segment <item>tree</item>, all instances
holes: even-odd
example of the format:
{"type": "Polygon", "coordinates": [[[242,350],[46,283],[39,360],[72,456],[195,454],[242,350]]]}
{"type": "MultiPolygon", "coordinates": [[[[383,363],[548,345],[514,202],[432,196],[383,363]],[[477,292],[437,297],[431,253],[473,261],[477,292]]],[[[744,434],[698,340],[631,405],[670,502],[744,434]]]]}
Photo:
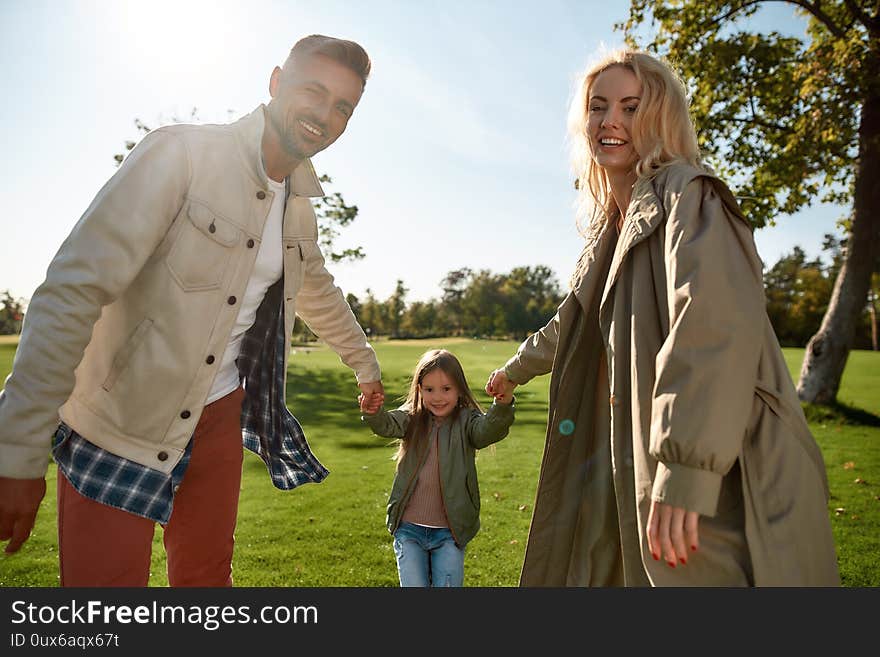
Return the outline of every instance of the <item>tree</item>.
{"type": "Polygon", "coordinates": [[[880,350],[878,343],[878,327],[877,308],[878,292],[880,289],[880,273],[873,273],[871,281],[871,285],[869,289],[869,297],[868,304],[871,332],[871,344],[874,351],[880,350]]]}
{"type": "MultiPolygon", "coordinates": [[[[325,257],[335,263],[359,260],[366,257],[362,247],[347,248],[340,251],[334,251],[335,244],[341,230],[355,220],[359,211],[356,205],[347,205],[340,191],[313,200],[318,226],[318,242],[325,257]]],[[[117,166],[121,165],[127,154],[136,146],[137,142],[129,140],[124,143],[124,153],[113,154],[113,158],[117,166]]],[[[174,115],[169,123],[198,122],[198,109],[193,108],[189,117],[183,120],[174,115]]],[[[143,137],[152,129],[139,119],[135,117],[134,122],[137,131],[143,137]]],[[[332,183],[332,179],[325,174],[318,178],[325,186],[332,183]]]]}
{"type": "Polygon", "coordinates": [[[396,338],[400,337],[400,328],[406,306],[405,299],[408,289],[404,287],[403,281],[398,279],[393,293],[386,303],[388,312],[389,327],[391,331],[391,336],[396,338]]]}
{"type": "Polygon", "coordinates": [[[462,268],[457,270],[450,271],[441,282],[441,288],[443,292],[442,299],[445,317],[450,324],[448,328],[456,335],[461,335],[463,330],[462,321],[462,298],[468,285],[468,282],[472,275],[472,271],[468,268],[462,268]]]}
{"type": "Polygon", "coordinates": [[[767,301],[767,311],[779,341],[784,346],[804,347],[818,329],[830,299],[834,280],[834,265],[825,268],[819,258],[808,262],[805,252],[796,245],[791,254],[782,256],[776,264],[764,272],[764,282],[767,301]]]}
{"type": "Polygon", "coordinates": [[[505,277],[501,287],[501,293],[505,306],[506,328],[515,338],[520,340],[541,327],[553,316],[562,297],[554,272],[549,267],[540,265],[533,267],[516,267],[505,277]]]}
{"type": "Polygon", "coordinates": [[[799,346],[794,330],[791,326],[792,314],[792,309],[797,292],[798,278],[806,260],[806,255],[800,247],[795,246],[791,254],[783,255],[775,265],[764,272],[764,282],[767,312],[780,344],[784,346],[799,346]]]}
{"type": "Polygon", "coordinates": [[[502,276],[492,274],[488,269],[470,273],[468,284],[461,298],[461,306],[462,328],[468,335],[477,336],[490,336],[505,332],[506,328],[505,309],[501,288],[503,281],[502,276]]]}
{"type": "Polygon", "coordinates": [[[345,298],[355,317],[359,324],[363,327],[362,314],[362,305],[356,295],[352,293],[348,293],[345,298]]]}
{"type": "Polygon", "coordinates": [[[376,336],[382,334],[385,328],[384,315],[384,310],[381,303],[379,303],[371,289],[367,287],[366,292],[366,299],[360,308],[361,324],[368,336],[376,336]]]}
{"type": "Polygon", "coordinates": [[[9,290],[5,290],[0,298],[0,335],[19,334],[21,331],[22,322],[24,317],[24,300],[13,298],[9,290]]]}
{"type": "Polygon", "coordinates": [[[443,334],[437,302],[433,299],[426,302],[418,301],[412,302],[406,310],[402,324],[402,330],[407,337],[433,337],[443,334]]]}
{"type": "Polygon", "coordinates": [[[852,204],[852,214],[847,223],[848,245],[822,325],[809,342],[798,385],[798,394],[805,402],[834,403],[852,340],[866,303],[871,274],[880,268],[880,121],[880,7],[875,0],[793,0],[789,2],[806,19],[807,39],[743,31],[739,21],[752,16],[764,2],[757,0],[632,0],[629,19],[622,25],[631,44],[637,45],[637,29],[649,22],[657,30],[647,48],[668,57],[692,85],[693,109],[701,144],[714,168],[732,184],[745,212],[756,227],[773,224],[777,213],[791,214],[815,200],[852,204]]]}
{"type": "MultiPolygon", "coordinates": [[[[327,258],[334,263],[364,259],[365,255],[362,247],[347,248],[337,252],[334,248],[335,242],[340,233],[341,229],[349,225],[357,217],[358,209],[356,205],[347,206],[340,192],[333,192],[332,194],[316,199],[313,203],[318,220],[319,241],[322,251],[327,258]]],[[[321,175],[319,180],[326,185],[332,183],[332,179],[326,175],[321,175]]]]}

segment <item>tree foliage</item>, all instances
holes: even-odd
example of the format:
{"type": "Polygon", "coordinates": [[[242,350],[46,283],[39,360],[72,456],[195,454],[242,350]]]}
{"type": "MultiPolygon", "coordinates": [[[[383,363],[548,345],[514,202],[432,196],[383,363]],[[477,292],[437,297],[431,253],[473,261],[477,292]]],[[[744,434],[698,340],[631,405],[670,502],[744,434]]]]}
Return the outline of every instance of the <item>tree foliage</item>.
{"type": "Polygon", "coordinates": [[[387,335],[391,337],[408,338],[459,335],[487,337],[509,337],[521,339],[543,326],[553,315],[562,299],[562,294],[552,270],[545,266],[514,268],[509,274],[496,274],[488,270],[474,271],[466,268],[450,271],[441,282],[443,298],[406,304],[405,297],[408,291],[402,280],[398,280],[394,292],[382,302],[368,288],[364,301],[350,294],[347,298],[360,324],[370,336],[387,335]]]}
{"type": "MultiPolygon", "coordinates": [[[[826,234],[823,249],[828,254],[827,263],[819,258],[808,259],[802,248],[795,246],[790,253],[782,255],[773,266],[766,269],[764,275],[764,283],[768,315],[781,345],[787,347],[804,347],[818,330],[831,299],[835,280],[842,265],[846,242],[826,234]]],[[[873,342],[874,324],[876,320],[869,303],[857,323],[853,346],[858,349],[875,349],[873,342]]],[[[875,276],[870,289],[871,299],[876,298],[880,276],[875,276]]]]}
{"type": "Polygon", "coordinates": [[[780,343],[784,346],[803,347],[818,329],[830,299],[834,280],[832,272],[827,271],[820,259],[808,260],[804,251],[796,246],[790,254],[784,256],[772,267],[765,272],[764,278],[767,301],[767,311],[780,343]]]}
{"type": "Polygon", "coordinates": [[[871,49],[867,25],[854,17],[855,2],[792,2],[794,9],[806,17],[808,40],[774,32],[757,33],[741,28],[743,20],[754,16],[763,2],[746,0],[633,0],[629,19],[623,26],[631,43],[637,45],[636,30],[648,22],[657,34],[646,47],[668,58],[691,86],[692,108],[701,147],[712,167],[733,186],[745,212],[756,227],[773,224],[780,213],[791,214],[819,199],[836,203],[851,203],[858,155],[861,106],[871,83],[868,62],[871,49]]]}
{"type": "Polygon", "coordinates": [[[20,334],[22,323],[24,316],[24,300],[13,297],[9,290],[5,290],[0,297],[0,335],[20,334]]]}

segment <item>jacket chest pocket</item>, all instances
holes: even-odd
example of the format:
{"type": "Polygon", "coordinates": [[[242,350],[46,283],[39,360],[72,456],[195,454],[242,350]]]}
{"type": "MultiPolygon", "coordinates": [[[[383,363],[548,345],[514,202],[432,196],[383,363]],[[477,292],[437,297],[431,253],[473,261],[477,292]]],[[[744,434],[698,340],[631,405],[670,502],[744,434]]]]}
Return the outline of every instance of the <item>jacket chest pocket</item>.
{"type": "Polygon", "coordinates": [[[220,286],[235,249],[241,238],[241,230],[226,220],[217,216],[207,207],[199,203],[191,202],[187,209],[183,225],[166,259],[170,273],[184,291],[195,291],[215,289],[220,286]]]}
{"type": "Polygon", "coordinates": [[[283,251],[284,259],[285,293],[287,297],[295,297],[301,288],[304,280],[306,266],[306,262],[310,254],[310,246],[308,240],[289,240],[285,239],[283,251]]]}

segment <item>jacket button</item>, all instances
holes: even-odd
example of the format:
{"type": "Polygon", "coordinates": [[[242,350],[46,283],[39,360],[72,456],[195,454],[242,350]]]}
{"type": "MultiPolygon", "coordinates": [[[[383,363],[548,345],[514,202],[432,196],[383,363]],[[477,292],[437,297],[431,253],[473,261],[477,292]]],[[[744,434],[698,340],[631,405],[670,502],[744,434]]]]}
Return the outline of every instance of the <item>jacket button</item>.
{"type": "Polygon", "coordinates": [[[211,233],[215,233],[216,231],[216,227],[214,222],[212,219],[212,223],[209,226],[209,232],[211,233]]]}
{"type": "Polygon", "coordinates": [[[212,365],[215,361],[215,357],[213,355],[209,355],[206,359],[206,363],[210,365],[211,363],[212,365]]]}
{"type": "Polygon", "coordinates": [[[191,415],[190,411],[186,410],[185,410],[180,413],[180,417],[183,419],[188,419],[191,415]]]}
{"type": "Polygon", "coordinates": [[[266,195],[265,191],[260,190],[256,192],[256,197],[260,200],[261,200],[265,199],[266,195]]]}
{"type": "Polygon", "coordinates": [[[254,240],[253,239],[249,239],[247,242],[247,247],[249,248],[253,248],[255,244],[254,240]]]}
{"type": "Polygon", "coordinates": [[[164,451],[160,451],[157,456],[158,460],[163,462],[167,460],[168,458],[168,453],[164,451]]]}
{"type": "Polygon", "coordinates": [[[234,296],[230,296],[227,301],[229,305],[234,305],[236,302],[236,297],[234,296]]]}
{"type": "Polygon", "coordinates": [[[173,492],[175,495],[178,491],[180,487],[179,483],[178,485],[173,486],[173,492]]]}

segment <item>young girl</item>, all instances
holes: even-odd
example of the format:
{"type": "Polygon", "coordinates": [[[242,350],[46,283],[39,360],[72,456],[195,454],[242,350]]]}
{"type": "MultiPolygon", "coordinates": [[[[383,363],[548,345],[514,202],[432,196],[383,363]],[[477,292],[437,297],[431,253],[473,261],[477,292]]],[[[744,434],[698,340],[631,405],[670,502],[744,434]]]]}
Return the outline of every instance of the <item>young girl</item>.
{"type": "Polygon", "coordinates": [[[483,413],[470,392],[461,365],[454,355],[445,350],[431,350],[424,354],[416,367],[406,402],[396,411],[383,410],[381,395],[359,396],[362,419],[379,436],[400,438],[396,471],[387,508],[387,527],[394,537],[394,548],[401,586],[463,586],[464,548],[479,530],[480,495],[475,464],[475,451],[505,438],[514,418],[513,395],[508,393],[499,393],[487,413],[483,413]]]}

